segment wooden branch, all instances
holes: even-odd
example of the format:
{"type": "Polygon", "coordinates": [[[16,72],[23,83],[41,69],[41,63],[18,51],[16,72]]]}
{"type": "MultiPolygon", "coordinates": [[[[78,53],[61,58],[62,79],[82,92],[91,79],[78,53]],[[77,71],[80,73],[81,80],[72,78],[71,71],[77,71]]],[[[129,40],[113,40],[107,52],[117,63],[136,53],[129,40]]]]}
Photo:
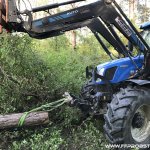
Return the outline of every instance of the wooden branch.
{"type": "MultiPolygon", "coordinates": [[[[28,114],[26,118],[23,126],[31,126],[44,125],[49,123],[49,117],[48,112],[32,112],[34,113],[30,113],[29,116],[28,114]]],[[[20,119],[23,115],[23,113],[20,113],[16,114],[12,114],[4,115],[0,115],[0,129],[5,129],[14,128],[18,127],[18,124],[20,119]]]]}

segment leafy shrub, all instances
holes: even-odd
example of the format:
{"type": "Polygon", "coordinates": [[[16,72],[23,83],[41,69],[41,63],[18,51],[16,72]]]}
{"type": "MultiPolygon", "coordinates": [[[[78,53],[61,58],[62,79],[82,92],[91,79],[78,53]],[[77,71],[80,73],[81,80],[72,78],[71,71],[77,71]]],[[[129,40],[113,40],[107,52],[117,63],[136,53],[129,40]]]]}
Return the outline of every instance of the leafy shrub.
{"type": "Polygon", "coordinates": [[[43,133],[42,134],[36,133],[26,139],[25,139],[21,141],[14,141],[12,144],[12,145],[11,149],[18,150],[22,149],[31,150],[57,150],[62,143],[63,143],[63,139],[61,138],[60,131],[56,129],[52,129],[54,130],[50,132],[49,129],[44,129],[43,133]]]}
{"type": "MultiPolygon", "coordinates": [[[[0,114],[4,113],[21,112],[30,110],[48,102],[61,98],[63,93],[67,91],[78,94],[82,85],[85,81],[85,67],[89,65],[96,65],[102,62],[107,58],[103,52],[98,48],[96,42],[92,41],[92,37],[90,37],[83,42],[79,43],[78,47],[75,52],[71,47],[69,42],[65,36],[61,36],[58,38],[52,38],[47,40],[37,41],[25,36],[16,36],[7,36],[1,39],[0,48],[0,114]],[[89,46],[89,41],[91,42],[89,46]]],[[[20,130],[16,129],[10,132],[5,131],[1,132],[0,139],[0,149],[54,149],[52,150],[59,149],[92,149],[101,145],[101,141],[98,140],[102,137],[101,132],[90,120],[81,127],[79,125],[82,121],[82,115],[79,110],[70,108],[65,106],[60,109],[58,109],[50,114],[52,123],[46,128],[38,128],[25,130],[20,130]]]]}

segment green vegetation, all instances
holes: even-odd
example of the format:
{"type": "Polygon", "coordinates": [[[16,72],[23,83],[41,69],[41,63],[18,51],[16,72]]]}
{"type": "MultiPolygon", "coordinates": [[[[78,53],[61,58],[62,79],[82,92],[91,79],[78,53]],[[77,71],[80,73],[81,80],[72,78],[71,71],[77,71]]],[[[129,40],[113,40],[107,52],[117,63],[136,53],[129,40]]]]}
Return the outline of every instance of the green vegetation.
{"type": "MultiPolygon", "coordinates": [[[[41,105],[62,98],[63,93],[67,91],[78,94],[83,83],[86,81],[85,76],[85,70],[86,66],[99,64],[107,60],[108,58],[102,50],[93,36],[83,39],[78,45],[77,49],[73,50],[66,36],[62,36],[41,41],[32,39],[26,36],[6,36],[0,38],[0,110],[0,114],[13,113],[28,111],[41,105]]],[[[42,126],[28,129],[24,128],[20,129],[14,129],[7,131],[0,131],[0,149],[21,150],[19,149],[34,150],[43,150],[72,149],[76,150],[80,149],[95,150],[104,149],[103,146],[106,142],[102,133],[102,122],[93,118],[88,118],[83,121],[83,114],[76,108],[71,108],[68,106],[64,106],[50,113],[50,117],[51,123],[47,126],[42,126]]]]}

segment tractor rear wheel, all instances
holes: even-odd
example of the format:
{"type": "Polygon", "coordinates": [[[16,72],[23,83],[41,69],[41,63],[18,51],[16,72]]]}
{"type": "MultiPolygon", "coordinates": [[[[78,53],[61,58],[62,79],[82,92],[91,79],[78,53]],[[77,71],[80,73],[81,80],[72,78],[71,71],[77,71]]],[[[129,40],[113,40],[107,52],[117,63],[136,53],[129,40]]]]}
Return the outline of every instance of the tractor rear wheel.
{"type": "Polygon", "coordinates": [[[146,88],[140,88],[136,87],[132,88],[133,87],[128,87],[124,89],[122,89],[116,94],[114,94],[113,98],[110,104],[108,104],[108,110],[106,114],[104,115],[105,121],[104,130],[106,137],[112,145],[113,144],[150,144],[150,89],[146,88]]]}

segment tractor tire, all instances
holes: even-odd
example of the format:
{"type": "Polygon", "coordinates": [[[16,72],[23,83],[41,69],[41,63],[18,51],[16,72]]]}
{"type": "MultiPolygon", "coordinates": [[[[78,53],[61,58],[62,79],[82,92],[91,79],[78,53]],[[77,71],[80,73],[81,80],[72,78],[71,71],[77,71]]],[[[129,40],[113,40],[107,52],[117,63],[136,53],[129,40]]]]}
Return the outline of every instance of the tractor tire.
{"type": "Polygon", "coordinates": [[[112,144],[150,144],[150,89],[148,88],[126,87],[128,88],[122,89],[121,88],[119,93],[113,95],[113,98],[110,104],[108,104],[108,108],[107,112],[104,116],[105,122],[104,129],[104,133],[108,141],[112,144]]]}

